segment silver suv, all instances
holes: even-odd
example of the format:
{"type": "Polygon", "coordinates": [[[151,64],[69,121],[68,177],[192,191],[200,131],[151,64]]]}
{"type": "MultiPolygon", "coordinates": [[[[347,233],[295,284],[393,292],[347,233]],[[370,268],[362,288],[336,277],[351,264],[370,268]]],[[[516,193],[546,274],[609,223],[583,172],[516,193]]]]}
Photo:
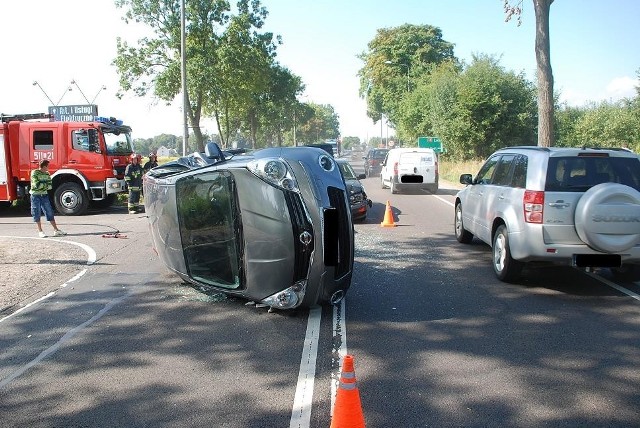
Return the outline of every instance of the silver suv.
{"type": "Polygon", "coordinates": [[[455,236],[460,243],[470,243],[474,236],[492,247],[492,264],[496,275],[501,281],[512,282],[519,277],[525,262],[549,262],[580,267],[609,267],[618,278],[624,281],[637,280],[640,276],[640,158],[626,149],[584,148],[547,148],[532,146],[502,148],[489,157],[474,178],[471,174],[462,174],[459,182],[467,186],[458,192],[455,203],[455,236]]]}

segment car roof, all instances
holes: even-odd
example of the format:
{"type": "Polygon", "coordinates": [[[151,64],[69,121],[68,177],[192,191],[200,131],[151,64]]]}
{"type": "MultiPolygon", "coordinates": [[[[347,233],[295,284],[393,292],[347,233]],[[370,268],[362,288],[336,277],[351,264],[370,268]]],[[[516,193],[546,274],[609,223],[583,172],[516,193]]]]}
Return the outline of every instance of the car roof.
{"type": "Polygon", "coordinates": [[[628,157],[637,157],[637,155],[628,149],[616,147],[589,147],[585,146],[581,147],[551,147],[529,146],[513,146],[511,147],[507,147],[497,150],[496,153],[500,152],[517,151],[521,152],[526,151],[545,153],[551,156],[574,156],[580,153],[600,153],[605,152],[611,154],[628,157]]]}

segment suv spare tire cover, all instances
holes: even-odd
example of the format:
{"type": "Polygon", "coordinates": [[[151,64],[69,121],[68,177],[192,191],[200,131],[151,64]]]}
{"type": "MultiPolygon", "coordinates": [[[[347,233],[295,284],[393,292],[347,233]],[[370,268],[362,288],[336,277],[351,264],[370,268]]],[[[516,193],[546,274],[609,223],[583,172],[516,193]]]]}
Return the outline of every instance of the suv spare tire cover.
{"type": "Polygon", "coordinates": [[[615,253],[628,250],[640,242],[640,192],[628,186],[615,183],[602,183],[591,188],[583,195],[576,206],[575,215],[575,228],[582,241],[595,250],[610,253],[615,253]]]}

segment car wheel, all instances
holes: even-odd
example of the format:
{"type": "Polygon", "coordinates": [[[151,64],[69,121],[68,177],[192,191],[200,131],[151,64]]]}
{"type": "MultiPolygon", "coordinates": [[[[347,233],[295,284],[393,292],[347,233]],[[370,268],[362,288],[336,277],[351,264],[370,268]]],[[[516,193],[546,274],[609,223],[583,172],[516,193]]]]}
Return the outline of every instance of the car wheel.
{"type": "Polygon", "coordinates": [[[617,268],[613,268],[611,269],[614,276],[617,280],[625,282],[631,282],[640,281],[640,265],[635,265],[627,264],[617,268]]]}
{"type": "Polygon", "coordinates": [[[54,196],[54,204],[57,211],[62,215],[83,215],[87,210],[89,202],[84,190],[78,184],[71,182],[61,184],[55,191],[54,196]]]}
{"type": "Polygon", "coordinates": [[[398,192],[397,186],[395,182],[394,182],[392,178],[390,181],[390,190],[392,194],[397,194],[398,192]]]}
{"type": "Polygon", "coordinates": [[[455,229],[455,235],[458,242],[462,243],[467,244],[471,242],[473,238],[473,234],[465,229],[464,229],[463,225],[462,212],[461,204],[460,203],[455,206],[455,223],[454,221],[455,229]]]}
{"type": "Polygon", "coordinates": [[[380,176],[381,182],[381,187],[382,189],[386,189],[388,187],[385,184],[383,176],[382,175],[380,176]]]}
{"type": "Polygon", "coordinates": [[[492,249],[492,263],[494,271],[499,280],[506,282],[514,282],[519,276],[523,266],[523,263],[515,260],[511,256],[507,230],[506,226],[502,225],[497,228],[497,229],[494,235],[492,249]]]}

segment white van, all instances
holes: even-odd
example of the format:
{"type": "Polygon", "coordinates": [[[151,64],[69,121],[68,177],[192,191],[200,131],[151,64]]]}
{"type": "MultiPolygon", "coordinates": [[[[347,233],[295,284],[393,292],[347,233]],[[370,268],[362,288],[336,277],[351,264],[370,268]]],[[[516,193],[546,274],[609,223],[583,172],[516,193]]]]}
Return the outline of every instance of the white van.
{"type": "Polygon", "coordinates": [[[381,184],[382,188],[390,188],[391,193],[397,193],[404,190],[426,190],[434,194],[437,193],[439,176],[438,171],[437,155],[432,148],[394,148],[389,151],[382,165],[381,178],[381,184]]]}

